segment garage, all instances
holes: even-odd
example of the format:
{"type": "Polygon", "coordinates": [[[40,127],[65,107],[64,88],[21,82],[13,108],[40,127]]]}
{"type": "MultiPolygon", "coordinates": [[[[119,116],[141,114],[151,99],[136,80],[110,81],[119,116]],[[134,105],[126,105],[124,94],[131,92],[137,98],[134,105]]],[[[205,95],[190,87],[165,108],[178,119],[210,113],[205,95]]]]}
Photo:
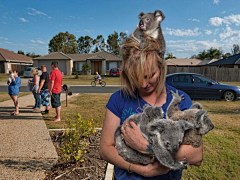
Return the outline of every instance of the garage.
{"type": "Polygon", "coordinates": [[[72,69],[73,63],[72,59],[63,53],[61,52],[56,52],[47,55],[36,58],[33,59],[35,68],[36,67],[40,67],[39,68],[43,65],[44,65],[47,67],[47,71],[49,74],[52,70],[51,69],[51,63],[54,61],[58,62],[58,67],[61,72],[65,75],[71,75],[72,73],[72,69]]]}

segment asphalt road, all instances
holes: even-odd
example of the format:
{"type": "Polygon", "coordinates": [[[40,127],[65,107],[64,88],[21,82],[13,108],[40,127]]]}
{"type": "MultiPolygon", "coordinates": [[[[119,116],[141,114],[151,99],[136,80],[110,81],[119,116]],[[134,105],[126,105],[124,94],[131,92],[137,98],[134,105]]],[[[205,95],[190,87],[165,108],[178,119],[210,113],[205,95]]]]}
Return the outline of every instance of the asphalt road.
{"type": "MultiPolygon", "coordinates": [[[[79,86],[73,85],[75,86],[71,86],[69,91],[73,93],[112,93],[120,89],[120,86],[110,86],[102,87],[98,86],[94,87],[88,86],[79,86]]],[[[0,92],[8,92],[8,86],[2,85],[0,87],[0,92]]],[[[21,92],[28,92],[26,86],[21,86],[20,91],[21,92]]]]}

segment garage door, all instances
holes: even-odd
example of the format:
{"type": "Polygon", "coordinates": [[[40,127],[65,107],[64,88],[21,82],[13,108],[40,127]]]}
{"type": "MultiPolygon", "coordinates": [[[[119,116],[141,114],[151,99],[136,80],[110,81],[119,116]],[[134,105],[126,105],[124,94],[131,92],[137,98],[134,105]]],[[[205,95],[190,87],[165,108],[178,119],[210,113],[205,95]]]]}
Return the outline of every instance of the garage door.
{"type": "MultiPolygon", "coordinates": [[[[40,66],[44,65],[47,67],[47,71],[49,74],[52,70],[51,71],[51,66],[52,60],[50,61],[45,61],[39,60],[38,63],[38,67],[42,67],[40,66]]],[[[64,75],[68,74],[66,72],[66,61],[59,61],[61,60],[57,61],[58,63],[58,67],[60,71],[64,73],[64,75]]]]}

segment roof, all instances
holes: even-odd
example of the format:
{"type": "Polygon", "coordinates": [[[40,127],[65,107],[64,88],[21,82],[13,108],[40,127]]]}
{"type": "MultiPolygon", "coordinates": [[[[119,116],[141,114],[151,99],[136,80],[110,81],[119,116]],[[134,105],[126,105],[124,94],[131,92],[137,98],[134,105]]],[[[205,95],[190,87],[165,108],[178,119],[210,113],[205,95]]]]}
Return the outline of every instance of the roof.
{"type": "Polygon", "coordinates": [[[35,60],[71,60],[72,58],[61,52],[56,52],[43,56],[36,58],[33,59],[35,60]]]}
{"type": "Polygon", "coordinates": [[[32,58],[29,57],[21,54],[18,54],[8,50],[0,48],[0,61],[10,61],[24,63],[32,63],[32,58]]]}
{"type": "Polygon", "coordinates": [[[197,65],[209,65],[207,64],[220,60],[218,59],[205,59],[207,60],[203,60],[197,65]]]}
{"type": "Polygon", "coordinates": [[[65,54],[70,57],[75,61],[86,61],[87,59],[92,60],[98,60],[115,61],[122,61],[122,58],[121,57],[110,53],[105,51],[101,51],[91,54],[65,54]]]}
{"type": "Polygon", "coordinates": [[[221,59],[215,62],[208,64],[209,65],[217,66],[222,65],[240,65],[240,53],[238,54],[237,54],[230,56],[226,58],[221,59]]]}
{"type": "Polygon", "coordinates": [[[196,59],[169,59],[167,60],[166,61],[168,66],[197,66],[201,61],[202,60],[196,59]]]}

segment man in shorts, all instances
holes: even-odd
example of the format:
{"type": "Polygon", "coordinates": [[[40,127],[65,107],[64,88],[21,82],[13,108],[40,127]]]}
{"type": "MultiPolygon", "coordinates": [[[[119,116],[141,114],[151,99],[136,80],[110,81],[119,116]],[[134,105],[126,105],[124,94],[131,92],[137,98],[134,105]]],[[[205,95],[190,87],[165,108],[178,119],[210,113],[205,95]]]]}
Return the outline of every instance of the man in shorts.
{"type": "Polygon", "coordinates": [[[61,121],[60,113],[61,111],[61,104],[60,100],[62,84],[62,74],[60,70],[58,68],[58,62],[52,62],[51,65],[52,72],[51,72],[49,80],[49,92],[51,96],[51,102],[52,108],[55,108],[56,110],[56,115],[54,121],[54,122],[58,122],[61,121]]]}
{"type": "Polygon", "coordinates": [[[40,94],[41,96],[41,103],[44,107],[45,105],[45,111],[42,111],[43,114],[47,114],[49,113],[50,105],[50,94],[48,90],[49,78],[49,74],[47,73],[47,69],[45,65],[43,65],[41,66],[42,74],[40,77],[39,86],[39,90],[38,88],[37,94],[40,94]]]}

